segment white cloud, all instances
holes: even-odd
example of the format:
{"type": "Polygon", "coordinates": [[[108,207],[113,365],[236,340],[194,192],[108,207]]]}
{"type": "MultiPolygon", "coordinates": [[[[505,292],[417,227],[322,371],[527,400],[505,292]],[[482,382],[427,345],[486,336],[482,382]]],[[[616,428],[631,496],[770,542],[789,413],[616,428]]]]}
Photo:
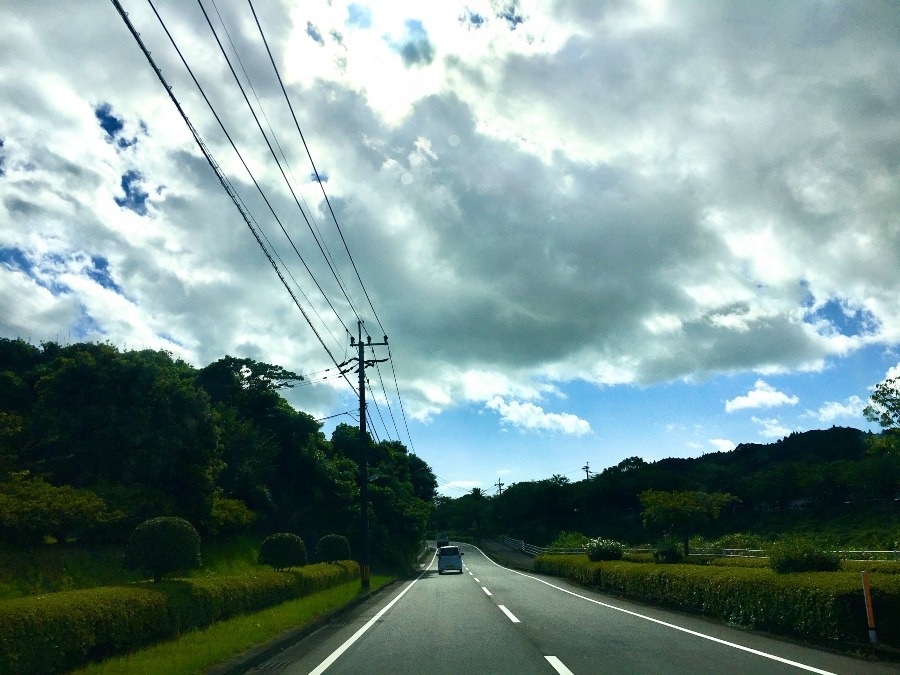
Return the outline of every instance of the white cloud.
{"type": "Polygon", "coordinates": [[[709,439],[708,443],[714,446],[718,451],[723,452],[728,452],[734,449],[736,445],[733,441],[726,439],[709,439]]]}
{"type": "Polygon", "coordinates": [[[868,403],[858,396],[854,395],[848,398],[843,402],[826,402],[816,411],[807,411],[806,416],[813,417],[823,423],[829,424],[834,422],[839,419],[858,419],[862,417],[862,410],[868,403]]]}
{"type": "Polygon", "coordinates": [[[570,413],[547,413],[541,407],[529,402],[507,401],[499,397],[495,397],[486,403],[486,407],[500,413],[502,422],[509,424],[522,430],[549,431],[579,436],[591,432],[590,423],[570,413]]]}
{"type": "MultiPolygon", "coordinates": [[[[894,226],[900,190],[895,159],[898,48],[890,3],[780,3],[763,16],[749,3],[705,5],[628,2],[533,2],[515,32],[486,8],[480,29],[457,21],[464,8],[453,3],[382,3],[372,9],[371,26],[348,24],[349,0],[270,3],[258,8],[304,130],[366,287],[395,347],[397,376],[412,418],[425,421],[466,401],[494,401],[506,424],[576,434],[589,433],[588,421],[524,404],[578,379],[603,387],[713,378],[717,373],[785,373],[812,369],[866,345],[900,345],[900,235],[894,226]],[[808,314],[829,299],[870,312],[872,331],[841,336],[833,323],[808,314]],[[414,15],[434,49],[434,60],[407,68],[395,47],[414,15]],[[646,29],[638,19],[652,21],[653,47],[646,29]]],[[[136,347],[168,345],[199,366],[230,352],[309,372],[332,365],[198,153],[189,134],[119,17],[102,4],[85,5],[74,15],[65,4],[12,0],[0,4],[0,249],[23,250],[36,261],[30,274],[8,260],[0,273],[0,335],[107,340],[136,347]],[[121,299],[87,281],[84,270],[69,270],[68,292],[51,291],[62,274],[48,261],[78,254],[103,257],[122,292],[121,299]],[[146,217],[118,206],[122,176],[138,170],[148,193],[146,217]],[[106,102],[138,144],[123,150],[107,140],[93,111],[106,102]]],[[[331,350],[343,353],[355,319],[307,231],[290,229],[342,321],[338,320],[283,238],[147,7],[131,0],[126,9],[208,145],[310,298],[303,302],[331,350]]],[[[290,223],[301,221],[195,5],[171,2],[162,13],[277,210],[290,223]]],[[[221,8],[236,43],[299,180],[310,173],[245,8],[240,3],[221,8]]],[[[317,190],[301,187],[357,308],[367,306],[317,190]]],[[[761,385],[726,403],[727,411],[797,404],[798,399],[761,385]]],[[[344,394],[315,394],[317,407],[344,394]]]]}
{"type": "Polygon", "coordinates": [[[785,405],[796,405],[799,401],[798,396],[790,396],[777,390],[763,380],[758,380],[752,389],[746,395],[738,396],[726,402],[725,407],[726,412],[731,412],[742,409],[770,408],[785,405]]]}
{"type": "Polygon", "coordinates": [[[885,380],[892,379],[900,377],[900,362],[898,364],[890,368],[887,372],[885,376],[885,380]]]}
{"type": "Polygon", "coordinates": [[[774,418],[761,419],[763,418],[752,417],[751,420],[761,427],[759,430],[760,435],[766,438],[782,438],[790,434],[793,430],[781,423],[780,419],[774,418]]]}

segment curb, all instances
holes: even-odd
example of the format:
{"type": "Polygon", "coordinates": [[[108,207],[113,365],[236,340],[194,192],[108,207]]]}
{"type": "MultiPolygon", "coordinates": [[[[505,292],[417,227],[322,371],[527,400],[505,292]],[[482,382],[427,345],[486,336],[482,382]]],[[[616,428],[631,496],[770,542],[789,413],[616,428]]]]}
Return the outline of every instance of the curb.
{"type": "Polygon", "coordinates": [[[376,589],[356,597],[344,605],[312,619],[302,626],[284,633],[278,637],[254,647],[226,662],[215,665],[204,671],[206,675],[242,675],[251,669],[265,662],[293,644],[308,636],[327,625],[340,616],[354,609],[372,597],[397,585],[401,580],[394,580],[376,589]]]}

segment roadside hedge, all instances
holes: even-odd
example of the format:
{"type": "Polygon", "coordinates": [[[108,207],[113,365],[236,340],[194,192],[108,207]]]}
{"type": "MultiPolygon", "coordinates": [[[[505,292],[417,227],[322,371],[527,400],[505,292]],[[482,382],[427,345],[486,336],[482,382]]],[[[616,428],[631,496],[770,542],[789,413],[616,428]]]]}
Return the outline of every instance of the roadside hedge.
{"type": "MultiPolygon", "coordinates": [[[[718,618],[732,624],[801,638],[819,643],[868,643],[868,628],[859,573],[847,572],[776,574],[771,569],[685,565],[635,564],[621,561],[597,563],[589,561],[586,556],[542,556],[535,559],[535,571],[566,577],[580,583],[625,596],[718,618]]],[[[896,647],[900,646],[900,579],[897,575],[871,574],[870,581],[879,642],[896,647]]]]}
{"type": "Polygon", "coordinates": [[[258,611],[359,577],[358,563],[343,561],[337,564],[314,565],[287,572],[265,572],[240,576],[165,580],[159,583],[145,582],[14,599],[0,602],[0,675],[66,672],[92,661],[127,652],[244,613],[258,611]]]}

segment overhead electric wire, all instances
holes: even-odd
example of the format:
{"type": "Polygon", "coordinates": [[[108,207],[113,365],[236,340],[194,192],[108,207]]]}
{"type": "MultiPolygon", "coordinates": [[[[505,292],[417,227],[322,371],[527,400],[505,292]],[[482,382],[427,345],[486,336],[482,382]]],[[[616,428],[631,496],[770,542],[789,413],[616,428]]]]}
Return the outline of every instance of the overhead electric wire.
{"type": "Polygon", "coordinates": [[[342,242],[355,272],[357,279],[376,320],[384,334],[386,332],[370,298],[336,217],[313,159],[309,148],[301,129],[294,110],[260,22],[253,6],[252,0],[248,0],[249,5],[277,78],[303,144],[326,203],[342,242]]]}
{"type": "Polygon", "coordinates": [[[401,437],[389,398],[387,394],[383,379],[380,372],[380,365],[376,362],[375,364],[378,377],[388,410],[398,441],[399,441],[401,437]]]}
{"type": "MultiPolygon", "coordinates": [[[[274,72],[277,78],[285,100],[289,108],[298,133],[305,149],[317,181],[352,266],[368,303],[379,326],[385,335],[387,333],[375,309],[355,262],[326,192],[319,172],[316,166],[286,89],[259,18],[255,10],[252,0],[247,0],[274,72]]],[[[395,385],[411,451],[415,454],[415,452],[403,403],[390,350],[388,346],[389,356],[391,362],[395,385]]]]}
{"type": "Polygon", "coordinates": [[[410,445],[410,449],[414,455],[415,453],[405,411],[397,380],[395,368],[390,346],[388,346],[388,358],[391,365],[393,375],[399,404],[406,430],[407,435],[410,445]]]}
{"type": "MultiPolygon", "coordinates": [[[[300,204],[299,200],[269,140],[242,84],[201,0],[197,0],[199,6],[218,46],[240,91],[273,158],[306,224],[345,298],[348,302],[356,317],[360,318],[353,303],[343,286],[322,245],[315,233],[305,212],[300,204]]],[[[320,291],[324,293],[317,281],[320,291]]],[[[346,323],[343,328],[347,329],[346,323]]],[[[299,256],[299,251],[295,250],[299,256]]]]}
{"type": "MultiPolygon", "coordinates": [[[[258,226],[200,136],[188,117],[149,51],[118,0],[110,0],[123,20],[150,64],[188,128],[198,146],[226,192],[232,200],[271,265],[318,340],[337,367],[337,361],[312,323],[309,317],[297,299],[257,231],[258,226]]],[[[147,0],[176,49],[180,53],[151,0],[147,0]]],[[[353,390],[356,391],[352,384],[347,380],[353,390]]]]}
{"type": "MultiPolygon", "coordinates": [[[[147,51],[117,0],[112,1],[126,22],[175,104],[205,155],[207,160],[216,172],[226,191],[235,203],[264,253],[267,257],[297,306],[333,362],[337,365],[335,357],[325,344],[320,334],[315,328],[301,305],[288,285],[280,269],[272,257],[274,255],[301,294],[310,306],[318,319],[329,333],[328,325],[317,311],[314,305],[303,291],[300,285],[291,273],[289,268],[281,258],[276,249],[265,233],[255,221],[240,198],[211,155],[206,148],[198,134],[181,108],[177,100],[147,51]],[[269,248],[264,245],[260,238],[264,239],[269,248]]],[[[147,0],[172,45],[219,125],[248,174],[251,180],[277,223],[324,299],[336,316],[349,336],[350,333],[331,301],[288,233],[285,227],[265,193],[256,179],[208,97],[187,62],[184,56],[152,1],[147,0]]],[[[266,134],[239,78],[232,64],[201,0],[198,0],[198,4],[235,80],[254,119],[282,176],[309,228],[309,229],[350,307],[359,319],[359,315],[343,281],[336,266],[334,257],[323,242],[321,230],[317,236],[307,215],[300,203],[279,159],[266,134]]],[[[313,160],[310,149],[300,127],[296,114],[289,97],[260,22],[253,6],[252,0],[248,0],[253,15],[274,71],[309,159],[315,176],[355,273],[358,281],[379,326],[384,332],[384,327],[375,309],[370,296],[363,282],[359,271],[326,193],[324,187],[321,176],[313,160]]],[[[267,116],[250,78],[237,51],[214,0],[213,4],[237,59],[262,113],[266,120],[273,138],[290,172],[290,165],[267,116]]],[[[410,449],[415,453],[409,428],[408,421],[400,392],[395,369],[392,361],[392,370],[399,403],[403,417],[407,436],[410,443],[410,449]]],[[[399,431],[379,368],[378,374],[395,430],[399,436],[399,431]]],[[[389,431],[376,401],[375,406],[382,421],[382,425],[389,439],[391,435],[389,431]]],[[[346,375],[341,373],[343,378],[357,394],[356,389],[346,375]]],[[[337,344],[341,344],[332,333],[331,335],[337,344]]],[[[312,211],[307,203],[307,209],[312,217],[312,211]]],[[[389,357],[392,359],[389,348],[389,357]]]]}
{"type": "MultiPolygon", "coordinates": [[[[179,57],[201,94],[219,125],[244,167],[258,191],[267,206],[293,249],[322,295],[346,330],[347,328],[325,292],[322,288],[312,271],[293,241],[271,203],[250,169],[218,114],[193,72],[165,23],[153,4],[152,0],[147,0],[162,27],[179,57]]],[[[234,75],[234,71],[226,55],[226,60],[234,75]]],[[[209,18],[201,5],[204,15],[209,23],[209,18]]],[[[246,94],[241,86],[241,90],[246,100],[246,94]]],[[[221,46],[216,35],[217,43],[221,46]]]]}

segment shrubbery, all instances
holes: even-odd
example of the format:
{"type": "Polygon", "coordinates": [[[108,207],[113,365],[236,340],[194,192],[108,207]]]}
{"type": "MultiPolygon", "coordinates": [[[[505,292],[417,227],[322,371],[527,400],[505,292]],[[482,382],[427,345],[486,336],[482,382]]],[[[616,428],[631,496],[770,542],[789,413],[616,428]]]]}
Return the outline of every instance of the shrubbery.
{"type": "Polygon", "coordinates": [[[621,543],[615,540],[600,538],[590,540],[586,547],[586,551],[590,561],[619,560],[622,558],[625,546],[621,543]]]}
{"type": "MultiPolygon", "coordinates": [[[[719,618],[734,624],[822,642],[836,641],[866,643],[868,639],[865,609],[862,601],[859,575],[855,573],[840,573],[779,575],[768,569],[725,568],[712,566],[631,564],[624,562],[591,562],[584,556],[539,556],[535,561],[535,571],[558,575],[614,593],[719,618]]],[[[870,576],[875,616],[900,616],[900,577],[893,575],[870,576]]],[[[900,623],[882,621],[879,626],[878,640],[890,646],[900,646],[900,623]]]]}
{"type": "Polygon", "coordinates": [[[201,563],[199,534],[190,522],[178,517],[158,517],[146,521],[137,527],[129,538],[125,552],[125,564],[128,569],[141,569],[151,574],[155,582],[159,582],[165,575],[178,571],[201,567],[201,563]]]}
{"type": "Polygon", "coordinates": [[[301,567],[307,565],[307,552],[305,544],[299,536],[289,533],[275,533],[266,538],[262,543],[259,556],[259,564],[272,566],[276,570],[282,570],[293,567],[301,567]]]}
{"type": "Polygon", "coordinates": [[[341,535],[332,534],[322,536],[316,546],[316,558],[317,562],[332,562],[351,559],[351,551],[349,542],[347,538],[341,535]]]}
{"type": "Polygon", "coordinates": [[[571,549],[584,548],[592,541],[590,537],[580,533],[563,531],[558,535],[554,541],[546,546],[550,549],[571,549]]]}
{"type": "Polygon", "coordinates": [[[667,539],[660,543],[653,553],[654,562],[662,564],[671,564],[680,563],[684,557],[683,550],[679,542],[673,539],[667,539]]]}
{"type": "Polygon", "coordinates": [[[254,612],[358,578],[360,567],[353,561],[334,565],[315,565],[291,572],[270,572],[230,577],[170,580],[157,584],[138,583],[0,601],[0,674],[68,672],[87,663],[130,651],[244,613],[254,612]]]}
{"type": "Polygon", "coordinates": [[[817,572],[836,571],[840,569],[840,560],[837,554],[822,550],[821,547],[805,539],[796,538],[783,540],[772,545],[769,551],[769,561],[773,570],[780,574],[803,572],[817,572]]]}

